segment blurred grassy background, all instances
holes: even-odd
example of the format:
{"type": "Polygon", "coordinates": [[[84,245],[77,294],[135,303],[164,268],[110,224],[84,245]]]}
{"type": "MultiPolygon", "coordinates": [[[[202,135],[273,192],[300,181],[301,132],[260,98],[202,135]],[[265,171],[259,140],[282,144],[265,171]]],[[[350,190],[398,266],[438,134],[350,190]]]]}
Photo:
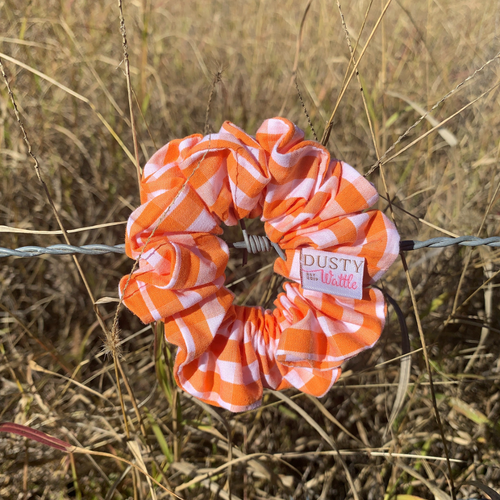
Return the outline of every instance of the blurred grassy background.
{"type": "MultiPolygon", "coordinates": [[[[169,370],[172,353],[166,347],[155,371],[153,332],[126,310],[120,316],[124,368],[140,408],[148,444],[140,432],[129,396],[123,395],[132,423],[132,432],[149,472],[184,498],[230,498],[254,499],[263,498],[355,498],[346,477],[350,474],[359,498],[401,500],[450,493],[442,440],[433,412],[428,379],[402,264],[396,263],[382,283],[405,313],[414,352],[408,396],[394,423],[386,430],[397,389],[401,343],[398,323],[392,312],[379,345],[347,363],[342,379],[319,404],[290,390],[287,394],[315,420],[316,429],[288,404],[267,393],[261,409],[239,415],[211,410],[175,390],[169,370]],[[348,472],[317,429],[327,431],[342,454],[348,472]],[[228,451],[232,442],[232,458],[247,457],[230,466],[228,451]],[[212,476],[187,485],[192,478],[205,472],[212,476]]],[[[117,2],[0,0],[0,50],[11,87],[44,178],[67,230],[125,220],[139,202],[134,163],[98,115],[102,117],[129,151],[133,151],[117,2]]],[[[253,134],[264,119],[283,113],[313,137],[294,87],[289,87],[305,1],[251,2],[137,0],[124,3],[141,164],[166,141],[204,130],[207,103],[216,71],[223,70],[210,108],[209,127],[215,131],[227,119],[253,134]]],[[[103,335],[90,300],[70,256],[0,260],[0,420],[23,423],[76,444],[132,460],[133,455],[125,442],[112,360],[102,355],[103,335]]],[[[500,251],[486,248],[472,250],[454,247],[443,250],[421,250],[407,256],[432,364],[439,407],[459,498],[478,497],[478,490],[462,482],[476,480],[493,488],[500,486],[499,316],[498,277],[478,291],[482,283],[499,271],[500,251]]],[[[393,1],[358,67],[378,150],[383,154],[426,110],[498,54],[500,5],[492,0],[393,1]]],[[[396,219],[403,239],[423,239],[448,233],[499,235],[499,98],[498,87],[446,124],[446,136],[432,133],[384,166],[389,191],[396,205],[396,219]]],[[[143,477],[135,478],[120,462],[107,458],[76,456],[74,462],[52,450],[14,436],[0,436],[0,497],[39,499],[94,498],[147,498],[152,495],[143,477]]],[[[340,92],[350,56],[336,1],[314,0],[305,22],[298,67],[298,85],[316,132],[321,135],[340,92]]],[[[25,230],[52,231],[59,229],[33,169],[4,81],[0,85],[0,224],[25,230]]],[[[329,147],[332,154],[366,173],[377,159],[358,83],[354,77],[337,111],[329,147]]],[[[125,256],[79,257],[95,298],[116,297],[118,281],[133,265],[125,256]]],[[[234,288],[237,303],[257,304],[270,285],[271,269],[253,274],[274,257],[253,257],[243,270],[237,253],[228,265],[228,281],[249,276],[234,288]]],[[[500,74],[496,58],[431,114],[442,121],[498,82],[500,74]]],[[[365,0],[342,5],[353,46],[368,11],[357,52],[358,57],[382,10],[383,2],[365,0]]],[[[123,242],[123,224],[69,235],[74,245],[123,242]]],[[[1,232],[0,247],[62,243],[60,235],[1,232]]],[[[394,149],[395,153],[433,127],[425,119],[394,149]]],[[[98,306],[110,327],[116,303],[98,306]]],[[[368,178],[383,190],[378,170],[368,178]]],[[[158,499],[169,496],[157,488],[158,499]]],[[[383,199],[378,208],[388,211],[383,199]]]]}

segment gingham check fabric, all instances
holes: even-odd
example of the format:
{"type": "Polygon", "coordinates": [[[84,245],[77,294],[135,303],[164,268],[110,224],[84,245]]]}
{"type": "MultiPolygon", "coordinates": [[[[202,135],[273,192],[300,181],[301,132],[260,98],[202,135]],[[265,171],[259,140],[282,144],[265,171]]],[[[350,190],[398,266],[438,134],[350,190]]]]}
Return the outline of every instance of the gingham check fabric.
{"type": "Polygon", "coordinates": [[[361,301],[303,289],[300,285],[300,249],[307,247],[365,258],[364,287],[378,280],[394,261],[399,251],[399,236],[393,224],[378,210],[365,211],[379,198],[375,188],[349,165],[331,158],[327,150],[318,143],[304,140],[304,132],[283,117],[264,121],[254,138],[230,122],[225,122],[218,133],[206,136],[196,135],[172,141],[156,152],[145,166],[141,184],[141,206],[130,215],[126,236],[126,255],[140,261],[137,270],[120,281],[120,293],[126,306],[145,322],[164,321],[166,339],[178,347],[174,370],[175,379],[182,389],[205,402],[237,413],[260,406],[264,388],[280,390],[292,387],[318,397],[324,395],[341,374],[340,366],[345,360],[374,345],[383,330],[386,309],[382,293],[376,289],[364,288],[361,301]],[[276,300],[274,311],[233,305],[233,294],[223,286],[229,253],[219,224],[236,225],[240,219],[258,217],[265,222],[266,235],[286,252],[286,262],[278,257],[273,270],[290,280],[276,300]]]}

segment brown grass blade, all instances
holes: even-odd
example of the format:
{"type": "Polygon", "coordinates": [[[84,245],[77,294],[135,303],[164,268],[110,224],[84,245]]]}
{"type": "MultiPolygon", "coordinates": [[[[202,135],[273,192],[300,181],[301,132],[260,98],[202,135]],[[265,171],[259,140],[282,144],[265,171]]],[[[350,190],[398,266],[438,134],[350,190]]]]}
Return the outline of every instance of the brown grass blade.
{"type": "Polygon", "coordinates": [[[465,483],[463,484],[469,484],[474,486],[481,490],[489,496],[491,500],[500,500],[500,494],[491,488],[476,480],[472,480],[465,483]]]}
{"type": "Polygon", "coordinates": [[[405,494],[401,495],[396,495],[398,496],[394,497],[394,500],[426,500],[421,497],[419,497],[412,495],[408,495],[405,494]]]}
{"type": "Polygon", "coordinates": [[[396,301],[385,292],[385,297],[395,310],[400,324],[402,351],[403,355],[400,360],[400,370],[398,386],[396,396],[390,416],[388,420],[388,423],[384,431],[384,437],[390,429],[400,411],[403,406],[409,384],[411,369],[411,362],[412,360],[410,352],[411,351],[409,335],[404,315],[396,301]]]}
{"type": "MultiPolygon", "coordinates": [[[[228,421],[221,415],[211,406],[191,396],[186,394],[186,396],[199,406],[211,416],[222,424],[226,430],[227,434],[228,450],[227,464],[231,464],[233,459],[232,454],[232,430],[230,425],[228,421]]],[[[230,497],[231,495],[230,482],[232,473],[232,469],[230,465],[227,476],[227,488],[230,497]]]]}
{"type": "Polygon", "coordinates": [[[320,410],[322,414],[338,427],[345,433],[353,439],[358,442],[359,445],[366,446],[359,438],[354,435],[337,419],[333,416],[319,400],[319,399],[312,396],[308,395],[308,399],[320,410]]]}
{"type": "Polygon", "coordinates": [[[88,60],[85,60],[85,56],[77,41],[77,39],[72,29],[62,17],[60,21],[62,27],[66,32],[73,43],[75,47],[88,67],[99,86],[113,107],[117,112],[124,120],[130,126],[126,117],[123,111],[105,85],[98,73],[95,69],[93,65],[90,64],[88,60]]]}
{"type": "Polygon", "coordinates": [[[287,88],[285,92],[285,97],[283,103],[279,112],[278,116],[283,116],[283,115],[291,88],[296,81],[298,67],[300,54],[301,44],[302,46],[303,32],[305,22],[308,12],[312,3],[312,0],[309,0],[305,8],[302,18],[296,43],[296,48],[294,62],[292,70],[292,75],[288,84],[287,88]]]}
{"type": "MultiPolygon", "coordinates": [[[[282,463],[293,470],[296,474],[300,472],[282,459],[286,454],[282,454],[254,453],[246,455],[241,452],[236,453],[236,449],[234,449],[234,454],[239,456],[208,472],[205,472],[196,476],[187,482],[176,487],[175,491],[180,492],[185,490],[211,477],[215,476],[237,464],[247,463],[255,469],[255,470],[260,472],[264,466],[257,461],[257,459],[266,458],[282,463]]],[[[270,477],[274,477],[274,472],[267,470],[264,475],[269,475],[270,477]]],[[[224,442],[218,444],[223,448],[227,447],[224,442]]]]}
{"type": "Polygon", "coordinates": [[[97,391],[71,378],[52,371],[48,370],[37,364],[34,360],[30,360],[29,365],[32,370],[50,375],[53,377],[57,377],[69,382],[75,385],[85,391],[90,393],[99,398],[109,403],[110,403],[109,399],[105,396],[97,391]]]}
{"type": "Polygon", "coordinates": [[[451,498],[448,494],[441,490],[434,484],[409,466],[400,461],[397,461],[396,464],[398,467],[402,469],[416,479],[422,482],[431,492],[434,496],[435,500],[451,500],[451,498]]]}
{"type": "Polygon", "coordinates": [[[447,118],[443,120],[429,130],[423,134],[406,146],[390,157],[385,159],[379,163],[377,162],[370,170],[365,176],[369,175],[377,166],[385,165],[409,149],[435,131],[439,129],[444,125],[484,97],[492,91],[500,86],[500,82],[498,82],[480,95],[465,105],[447,118]]]}
{"type": "Polygon", "coordinates": [[[75,453],[89,455],[106,457],[115,460],[119,461],[128,465],[132,467],[140,473],[142,474],[164,491],[169,494],[178,499],[183,500],[182,498],[169,489],[167,488],[147,472],[147,470],[143,469],[139,466],[137,464],[133,463],[128,460],[117,455],[105,452],[101,452],[87,449],[79,447],[73,447],[72,452],[75,453]]]}
{"type": "Polygon", "coordinates": [[[12,312],[1,303],[0,304],[0,310],[4,311],[8,316],[12,317],[17,324],[21,327],[26,334],[41,346],[43,350],[49,354],[65,371],[66,373],[70,374],[72,371],[71,365],[70,367],[61,356],[48,338],[42,338],[38,335],[32,332],[18,316],[12,312]]]}
{"type": "Polygon", "coordinates": [[[130,73],[130,67],[126,29],[123,8],[123,4],[122,0],[118,0],[119,17],[120,25],[120,30],[122,37],[122,43],[125,66],[125,72],[127,84],[128,102],[129,106],[131,130],[133,139],[135,164],[139,191],[140,190],[141,176],[141,169],[139,159],[138,145],[134,114],[133,110],[131,78],[130,73]]]}
{"type": "MultiPolygon", "coordinates": [[[[425,111],[425,109],[415,102],[400,93],[392,91],[387,91],[386,94],[395,97],[404,101],[408,104],[419,114],[423,117],[434,127],[438,127],[439,125],[439,121],[425,111]]],[[[440,127],[436,130],[447,143],[450,147],[454,147],[458,144],[458,140],[454,134],[444,127],[440,127]]]]}
{"type": "Polygon", "coordinates": [[[326,146],[328,142],[333,125],[333,121],[338,108],[343,97],[348,87],[350,82],[354,75],[375,33],[392,1],[393,0],[388,0],[384,7],[367,40],[357,60],[352,69],[350,74],[341,91],[338,98],[329,120],[325,128],[321,142],[323,146],[326,146]]]}
{"type": "Polygon", "coordinates": [[[295,411],[301,415],[318,433],[330,446],[336,453],[337,458],[343,466],[350,487],[355,500],[361,500],[356,490],[352,476],[345,462],[340,454],[336,445],[332,437],[327,434],[326,432],[309,414],[282,392],[272,391],[275,396],[283,401],[295,411]]]}
{"type": "MultiPolygon", "coordinates": [[[[143,458],[139,444],[136,440],[127,440],[127,446],[136,460],[139,465],[143,470],[147,470],[147,468],[143,458]]],[[[157,500],[156,492],[150,479],[147,475],[146,478],[149,488],[150,495],[153,500],[157,500]]]]}
{"type": "Polygon", "coordinates": [[[125,145],[118,135],[107,121],[97,109],[96,107],[89,99],[67,87],[54,79],[43,73],[20,61],[3,53],[0,52],[0,58],[7,60],[47,81],[76,98],[87,104],[92,110],[118,143],[123,150],[131,160],[135,163],[135,158],[125,145]]]}
{"type": "MultiPolygon", "coordinates": [[[[45,194],[46,200],[51,208],[58,225],[63,234],[65,242],[69,245],[71,244],[68,234],[65,228],[47,185],[44,180],[40,164],[37,157],[34,152],[18,108],[15,96],[10,85],[2,60],[2,54],[0,54],[0,70],[6,86],[23,139],[28,151],[28,154],[34,163],[33,168],[45,194]]],[[[96,302],[92,291],[77,257],[73,254],[72,258],[78,272],[92,303],[96,302]]],[[[103,332],[107,331],[106,325],[97,308],[93,308],[103,332]]],[[[6,55],[6,59],[19,63],[20,62],[6,55]]],[[[23,65],[28,69],[33,70],[28,65],[23,65]]],[[[71,92],[76,95],[80,95],[72,91],[71,92]]],[[[93,105],[87,100],[92,108],[93,105]]]]}
{"type": "MultiPolygon", "coordinates": [[[[466,83],[473,79],[487,67],[491,63],[500,58],[500,53],[499,53],[490,59],[479,68],[474,71],[471,75],[461,82],[434,104],[432,108],[424,114],[411,126],[401,135],[398,138],[388,149],[378,161],[385,159],[390,152],[416,127],[426,116],[428,114],[434,110],[442,103],[463,87],[466,83]]],[[[378,166],[378,162],[373,165],[365,175],[365,177],[371,174],[378,166]]]]}
{"type": "MultiPolygon", "coordinates": [[[[361,94],[363,104],[369,127],[370,133],[377,158],[379,160],[379,152],[372,121],[371,117],[369,112],[364,90],[362,84],[360,75],[358,69],[356,69],[356,76],[361,94]]],[[[351,62],[356,63],[355,54],[355,49],[359,40],[359,36],[356,45],[353,49],[350,37],[345,20],[341,5],[339,0],[337,0],[337,4],[340,15],[348,47],[350,51],[351,55],[351,62]]],[[[363,30],[366,19],[369,11],[371,7],[371,2],[367,10],[362,28],[360,29],[363,30]]],[[[347,77],[347,71],[345,77],[347,77]]]]}
{"type": "MultiPolygon", "coordinates": [[[[438,408],[433,382],[432,370],[427,350],[427,346],[418,310],[418,306],[409,270],[404,252],[400,252],[400,258],[405,274],[416,321],[425,361],[426,369],[429,379],[432,400],[436,421],[438,425],[446,458],[451,492],[453,500],[456,500],[455,489],[448,448],[441,419],[438,408]]],[[[388,201],[391,217],[397,230],[398,225],[395,217],[383,167],[383,163],[380,163],[380,173],[386,196],[388,201]]]]}
{"type": "MultiPolygon", "coordinates": [[[[43,230],[35,230],[19,228],[4,225],[0,225],[0,233],[25,234],[55,235],[62,235],[64,231],[58,230],[53,230],[49,231],[43,230]]],[[[106,223],[95,225],[66,230],[67,234],[75,233],[92,230],[121,225],[126,225],[128,221],[120,221],[118,222],[114,222],[106,223]]]]}

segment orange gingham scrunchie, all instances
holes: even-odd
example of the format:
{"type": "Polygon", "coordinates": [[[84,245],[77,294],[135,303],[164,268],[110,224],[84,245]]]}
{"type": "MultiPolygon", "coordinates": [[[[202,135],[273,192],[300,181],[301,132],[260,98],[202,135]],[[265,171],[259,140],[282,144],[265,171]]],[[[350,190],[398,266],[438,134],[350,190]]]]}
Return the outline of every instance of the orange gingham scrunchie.
{"type": "Polygon", "coordinates": [[[303,131],[284,118],[265,120],[254,138],[230,122],[225,122],[219,133],[206,136],[194,135],[171,141],[154,154],[145,166],[141,183],[141,206],[132,213],[128,221],[126,237],[126,254],[134,260],[141,256],[137,270],[120,281],[120,293],[126,306],[144,322],[164,321],[166,339],[178,347],[174,369],[175,380],[183,390],[207,403],[238,413],[260,406],[264,388],[281,390],[292,387],[318,397],[323,396],[338,378],[344,361],[376,343],[384,327],[386,309],[382,293],[378,289],[364,288],[362,301],[304,289],[300,285],[300,249],[307,247],[365,258],[364,287],[377,281],[395,260],[399,251],[399,236],[394,226],[383,213],[377,210],[365,211],[379,199],[375,187],[345,162],[331,159],[327,150],[317,142],[305,141],[303,131]],[[286,252],[286,262],[278,257],[273,270],[289,279],[276,299],[274,311],[233,305],[234,295],[223,286],[229,254],[228,245],[219,237],[223,232],[219,224],[234,225],[246,217],[264,220],[266,235],[286,252]]]}

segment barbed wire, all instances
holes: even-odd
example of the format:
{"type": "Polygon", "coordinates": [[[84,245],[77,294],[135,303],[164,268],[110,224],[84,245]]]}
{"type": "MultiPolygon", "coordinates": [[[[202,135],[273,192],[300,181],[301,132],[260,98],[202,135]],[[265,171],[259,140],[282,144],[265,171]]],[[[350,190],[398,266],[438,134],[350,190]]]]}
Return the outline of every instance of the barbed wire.
{"type": "Polygon", "coordinates": [[[500,247],[500,237],[495,237],[483,238],[472,236],[462,236],[460,237],[438,237],[423,241],[411,240],[402,240],[400,243],[400,249],[403,251],[409,251],[424,248],[441,248],[456,245],[472,247],[482,246],[483,245],[493,247],[500,247]]]}
{"type": "Polygon", "coordinates": [[[47,247],[31,246],[26,246],[15,249],[11,249],[0,247],[0,257],[6,257],[10,256],[19,257],[35,257],[43,255],[72,255],[76,254],[93,255],[100,255],[110,253],[121,254],[125,254],[125,245],[123,244],[111,246],[100,244],[96,244],[80,246],[76,246],[64,244],[58,244],[47,247]]]}
{"type": "MultiPolygon", "coordinates": [[[[80,246],[76,246],[63,244],[58,244],[47,247],[31,246],[26,246],[15,249],[0,247],[0,257],[37,257],[43,255],[72,255],[76,254],[91,255],[101,255],[109,253],[120,254],[125,254],[125,245],[121,244],[113,246],[98,244],[80,246]]],[[[454,237],[438,237],[423,241],[413,240],[401,240],[400,245],[401,251],[411,251],[426,248],[442,248],[455,245],[471,247],[486,246],[500,248],[500,237],[495,237],[483,238],[470,236],[454,237]]],[[[230,244],[230,247],[245,249],[250,253],[257,253],[270,250],[272,243],[264,236],[256,236],[248,235],[250,238],[249,242],[242,241],[230,244]]],[[[280,255],[283,259],[284,254],[280,251],[280,255]]]]}

